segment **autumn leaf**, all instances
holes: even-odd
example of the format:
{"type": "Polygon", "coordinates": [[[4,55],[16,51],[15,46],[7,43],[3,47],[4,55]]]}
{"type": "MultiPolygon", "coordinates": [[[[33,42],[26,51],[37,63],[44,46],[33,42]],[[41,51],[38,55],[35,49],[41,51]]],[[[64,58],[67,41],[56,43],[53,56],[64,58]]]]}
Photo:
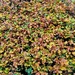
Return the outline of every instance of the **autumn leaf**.
{"type": "Polygon", "coordinates": [[[4,16],[2,15],[4,14],[0,13],[0,18],[4,16]]]}

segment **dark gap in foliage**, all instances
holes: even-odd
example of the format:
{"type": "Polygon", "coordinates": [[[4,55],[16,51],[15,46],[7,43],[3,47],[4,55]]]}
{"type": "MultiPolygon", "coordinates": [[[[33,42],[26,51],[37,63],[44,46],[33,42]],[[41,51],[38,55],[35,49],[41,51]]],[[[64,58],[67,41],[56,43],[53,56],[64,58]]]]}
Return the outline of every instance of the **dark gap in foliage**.
{"type": "Polygon", "coordinates": [[[32,39],[34,42],[34,37],[32,39]]]}
{"type": "Polygon", "coordinates": [[[45,66],[48,66],[48,63],[46,61],[45,66]]]}
{"type": "Polygon", "coordinates": [[[17,7],[17,11],[18,13],[21,7],[20,5],[15,6],[17,7]]]}
{"type": "Polygon", "coordinates": [[[53,71],[48,71],[48,75],[53,75],[53,71]]]}
{"type": "Polygon", "coordinates": [[[10,46],[8,47],[12,50],[14,48],[10,46]]]}
{"type": "Polygon", "coordinates": [[[14,74],[16,72],[13,70],[8,71],[14,74]]]}
{"type": "Polygon", "coordinates": [[[65,72],[63,69],[62,74],[64,75],[68,75],[68,71],[66,70],[65,72]]]}
{"type": "Polygon", "coordinates": [[[62,37],[58,34],[57,34],[53,36],[57,39],[62,39],[62,37]]]}
{"type": "Polygon", "coordinates": [[[18,44],[21,44],[21,39],[19,39],[18,44]]]}
{"type": "Polygon", "coordinates": [[[54,62],[50,65],[53,67],[56,63],[57,62],[52,61],[54,62]]]}
{"type": "Polygon", "coordinates": [[[29,40],[28,45],[31,46],[32,42],[30,41],[29,40]]]}
{"type": "Polygon", "coordinates": [[[51,8],[48,8],[45,10],[50,11],[51,8]]]}
{"type": "Polygon", "coordinates": [[[28,36],[27,35],[27,39],[30,39],[32,37],[28,36]]]}
{"type": "Polygon", "coordinates": [[[38,32],[38,37],[41,38],[41,34],[39,33],[38,32]]]}
{"type": "Polygon", "coordinates": [[[18,65],[17,70],[17,72],[21,73],[23,75],[28,75],[26,71],[25,70],[25,66],[23,65],[24,66],[18,65]]]}
{"type": "Polygon", "coordinates": [[[9,67],[13,65],[13,61],[12,63],[11,61],[7,63],[6,67],[9,67]]]}
{"type": "Polygon", "coordinates": [[[75,18],[75,13],[71,12],[73,11],[67,10],[66,9],[66,13],[67,13],[74,18],[75,18]]]}
{"type": "Polygon", "coordinates": [[[27,51],[32,47],[28,45],[29,46],[24,47],[23,51],[27,51]]]}
{"type": "Polygon", "coordinates": [[[70,37],[66,38],[63,38],[64,43],[65,41],[69,41],[70,39],[70,37]]]}
{"type": "Polygon", "coordinates": [[[37,74],[35,73],[31,74],[33,75],[37,74]]]}
{"type": "Polygon", "coordinates": [[[9,29],[7,28],[1,31],[4,33],[9,31],[9,29]]]}
{"type": "Polygon", "coordinates": [[[33,55],[31,54],[30,55],[33,59],[33,55]]]}
{"type": "Polygon", "coordinates": [[[65,0],[61,0],[61,2],[65,2],[65,0]]]}
{"type": "Polygon", "coordinates": [[[43,64],[42,65],[42,60],[40,60],[40,64],[38,65],[42,66],[43,64]]]}
{"type": "Polygon", "coordinates": [[[75,67],[73,70],[73,73],[75,73],[75,67]]]}
{"type": "Polygon", "coordinates": [[[40,27],[40,23],[36,24],[39,26],[37,27],[40,27]]]}
{"type": "Polygon", "coordinates": [[[53,65],[46,62],[45,65],[46,66],[50,66],[53,65]]]}
{"type": "Polygon", "coordinates": [[[9,41],[11,39],[7,38],[6,41],[9,41]]]}
{"type": "Polygon", "coordinates": [[[75,57],[74,53],[73,55],[72,53],[72,51],[71,54],[73,57],[74,59],[75,57]]]}
{"type": "Polygon", "coordinates": [[[6,64],[8,65],[13,65],[13,62],[11,61],[6,64]]]}
{"type": "Polygon", "coordinates": [[[31,12],[29,10],[26,10],[22,12],[25,13],[27,15],[29,15],[31,12]]]}
{"type": "Polygon", "coordinates": [[[67,43],[66,46],[69,46],[74,47],[74,44],[67,43]]]}
{"type": "Polygon", "coordinates": [[[12,6],[12,2],[11,3],[10,1],[9,6],[12,6]]]}
{"type": "Polygon", "coordinates": [[[75,44],[75,38],[72,38],[72,39],[75,44]]]}
{"type": "Polygon", "coordinates": [[[45,49],[50,50],[46,47],[48,46],[44,46],[45,49]]]}

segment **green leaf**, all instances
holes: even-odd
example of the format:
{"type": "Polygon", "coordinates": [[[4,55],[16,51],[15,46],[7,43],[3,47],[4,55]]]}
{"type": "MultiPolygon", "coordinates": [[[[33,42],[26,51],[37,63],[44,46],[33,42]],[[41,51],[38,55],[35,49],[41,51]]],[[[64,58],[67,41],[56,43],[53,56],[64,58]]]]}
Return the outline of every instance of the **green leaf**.
{"type": "Polygon", "coordinates": [[[9,73],[9,68],[5,68],[4,72],[7,74],[9,73]]]}
{"type": "Polygon", "coordinates": [[[31,75],[32,71],[32,68],[31,67],[25,70],[28,74],[29,75],[31,75]]]}
{"type": "Polygon", "coordinates": [[[2,57],[2,55],[0,55],[0,60],[2,57]]]}
{"type": "Polygon", "coordinates": [[[72,39],[75,44],[75,38],[72,38],[72,39]]]}
{"type": "Polygon", "coordinates": [[[2,72],[3,68],[4,67],[0,66],[0,74],[2,72]]]}
{"type": "Polygon", "coordinates": [[[16,75],[20,75],[17,73],[13,74],[16,75]]]}
{"type": "Polygon", "coordinates": [[[75,0],[73,0],[71,1],[75,3],[75,0]]]}
{"type": "Polygon", "coordinates": [[[17,25],[17,22],[14,22],[14,25],[17,25]]]}
{"type": "Polygon", "coordinates": [[[6,35],[4,35],[5,40],[6,39],[6,35]]]}
{"type": "Polygon", "coordinates": [[[28,51],[31,47],[29,45],[25,47],[24,50],[28,51]]]}
{"type": "Polygon", "coordinates": [[[42,2],[42,0],[37,0],[38,2],[42,2]]]}

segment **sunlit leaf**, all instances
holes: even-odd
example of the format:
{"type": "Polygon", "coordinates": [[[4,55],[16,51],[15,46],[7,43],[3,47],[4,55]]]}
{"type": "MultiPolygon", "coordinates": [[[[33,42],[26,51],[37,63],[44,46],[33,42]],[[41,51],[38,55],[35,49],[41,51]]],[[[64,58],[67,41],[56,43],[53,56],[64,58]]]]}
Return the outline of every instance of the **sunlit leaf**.
{"type": "Polygon", "coordinates": [[[7,75],[9,73],[9,69],[7,68],[6,67],[4,71],[7,75]]]}
{"type": "Polygon", "coordinates": [[[2,15],[4,14],[0,13],[0,18],[4,16],[2,15]]]}

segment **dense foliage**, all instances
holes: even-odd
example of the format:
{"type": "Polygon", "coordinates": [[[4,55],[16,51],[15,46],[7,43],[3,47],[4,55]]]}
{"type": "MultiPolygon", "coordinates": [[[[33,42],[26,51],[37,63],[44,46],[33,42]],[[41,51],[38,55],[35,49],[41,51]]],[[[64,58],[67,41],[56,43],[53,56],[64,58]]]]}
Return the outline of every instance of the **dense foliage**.
{"type": "Polygon", "coordinates": [[[0,74],[3,75],[32,75],[30,74],[39,75],[49,75],[47,74],[51,72],[54,73],[62,73],[62,72],[67,70],[68,72],[75,71],[75,10],[74,0],[72,0],[74,3],[64,2],[60,0],[33,0],[29,2],[21,0],[2,0],[0,3],[0,74]]]}

